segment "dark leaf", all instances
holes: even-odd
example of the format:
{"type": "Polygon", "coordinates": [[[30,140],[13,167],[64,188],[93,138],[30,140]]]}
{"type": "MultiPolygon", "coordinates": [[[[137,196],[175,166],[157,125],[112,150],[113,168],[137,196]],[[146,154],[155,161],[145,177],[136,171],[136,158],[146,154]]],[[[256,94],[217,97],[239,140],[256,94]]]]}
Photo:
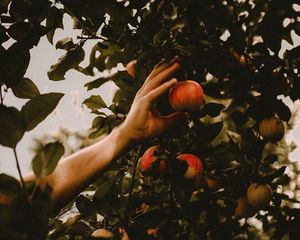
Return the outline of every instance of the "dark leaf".
{"type": "Polygon", "coordinates": [[[83,61],[85,55],[84,51],[81,47],[77,47],[69,50],[66,54],[59,58],[58,63],[55,64],[51,66],[50,70],[48,72],[48,76],[50,80],[58,81],[60,80],[64,80],[65,78],[64,77],[67,71],[69,70],[77,67],[81,61],[83,61]]]}
{"type": "Polygon", "coordinates": [[[83,104],[85,104],[88,108],[92,110],[92,112],[94,112],[98,110],[98,109],[107,108],[107,106],[101,97],[102,96],[97,95],[93,95],[87,99],[84,100],[83,104]]]}
{"type": "Polygon", "coordinates": [[[47,176],[53,172],[56,167],[58,162],[61,158],[65,152],[64,147],[61,143],[57,142],[53,142],[55,143],[49,143],[45,145],[42,149],[38,151],[37,155],[32,159],[32,168],[35,175],[38,178],[47,176]]]}
{"type": "Polygon", "coordinates": [[[26,98],[24,99],[30,98],[30,99],[40,94],[40,93],[37,87],[34,83],[33,81],[28,78],[23,78],[23,79],[13,86],[12,85],[12,90],[15,96],[19,98],[26,98]]]}
{"type": "Polygon", "coordinates": [[[282,100],[278,100],[277,102],[276,100],[276,104],[275,108],[277,113],[281,120],[288,122],[291,118],[291,112],[288,106],[284,104],[282,100]]]}
{"type": "Polygon", "coordinates": [[[47,93],[49,94],[44,94],[35,96],[35,97],[30,100],[23,106],[21,111],[25,119],[26,127],[26,131],[30,131],[34,128],[41,122],[53,111],[64,94],[60,93],[47,93]]]}
{"type": "Polygon", "coordinates": [[[108,180],[101,185],[96,191],[93,197],[93,201],[97,202],[98,201],[104,200],[109,191],[113,184],[115,180],[116,179],[112,178],[108,180]]]}
{"type": "Polygon", "coordinates": [[[3,106],[4,105],[0,105],[0,143],[1,145],[9,147],[14,148],[22,137],[25,131],[25,126],[24,119],[21,113],[16,108],[3,106]]]}
{"type": "Polygon", "coordinates": [[[281,177],[284,173],[286,169],[286,166],[284,166],[282,167],[270,174],[261,178],[260,178],[258,182],[261,183],[269,183],[273,181],[275,179],[281,177]]]}
{"type": "Polygon", "coordinates": [[[210,116],[211,117],[215,117],[219,116],[220,112],[226,107],[222,104],[216,103],[208,103],[206,104],[205,104],[202,110],[203,112],[204,113],[210,116]]]}
{"type": "Polygon", "coordinates": [[[94,212],[94,210],[92,202],[88,198],[81,194],[76,200],[76,207],[82,216],[83,215],[85,217],[92,215],[94,212]]]}
{"type": "Polygon", "coordinates": [[[30,32],[32,27],[30,23],[28,22],[18,22],[10,26],[8,30],[8,34],[14,39],[18,41],[24,39],[30,32]]]}
{"type": "Polygon", "coordinates": [[[62,39],[57,42],[55,46],[57,48],[55,49],[60,49],[69,50],[73,48],[74,48],[75,44],[73,42],[72,38],[68,37],[67,37],[63,39],[62,39]]]}
{"type": "Polygon", "coordinates": [[[97,79],[87,83],[84,85],[87,89],[88,90],[95,89],[93,88],[98,88],[111,79],[109,78],[99,78],[97,79]]]}
{"type": "Polygon", "coordinates": [[[47,38],[50,43],[53,44],[53,37],[55,32],[57,28],[59,28],[63,29],[63,25],[62,21],[63,19],[63,15],[61,11],[55,7],[51,7],[47,17],[46,23],[46,27],[51,29],[47,34],[47,38]]]}
{"type": "Polygon", "coordinates": [[[11,176],[7,175],[3,173],[1,173],[0,176],[0,193],[11,195],[18,196],[20,195],[21,189],[20,182],[16,179],[11,176]]]}

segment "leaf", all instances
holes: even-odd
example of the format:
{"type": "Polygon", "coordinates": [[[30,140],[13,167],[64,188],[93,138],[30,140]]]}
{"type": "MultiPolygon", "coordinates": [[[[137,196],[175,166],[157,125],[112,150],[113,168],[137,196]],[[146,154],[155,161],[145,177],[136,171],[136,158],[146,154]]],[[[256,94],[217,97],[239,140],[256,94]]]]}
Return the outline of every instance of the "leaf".
{"type": "Polygon", "coordinates": [[[270,174],[261,178],[260,178],[258,182],[261,183],[269,183],[273,181],[275,179],[281,177],[284,173],[286,169],[286,166],[284,166],[282,167],[270,174]]]}
{"type": "Polygon", "coordinates": [[[21,190],[20,182],[16,179],[11,176],[7,175],[3,173],[1,173],[0,176],[0,194],[2,193],[12,195],[10,194],[17,196],[20,194],[21,190]]]}
{"type": "Polygon", "coordinates": [[[85,104],[88,108],[92,110],[92,112],[96,112],[99,109],[103,108],[107,108],[107,106],[104,101],[101,97],[102,96],[97,95],[93,95],[87,99],[84,100],[83,104],[85,104]]]}
{"type": "Polygon", "coordinates": [[[95,213],[93,205],[91,200],[88,199],[88,198],[81,194],[76,200],[76,207],[80,213],[80,214],[84,216],[84,217],[92,215],[94,213],[95,213]]]}
{"type": "Polygon", "coordinates": [[[27,99],[28,98],[30,99],[40,94],[40,93],[37,87],[34,83],[33,81],[28,78],[23,78],[23,79],[13,86],[12,85],[12,90],[15,96],[19,98],[23,98],[27,99]]]}
{"type": "Polygon", "coordinates": [[[30,100],[23,106],[21,111],[25,119],[26,127],[26,131],[30,131],[34,128],[41,122],[53,111],[64,94],[60,93],[46,93],[48,94],[44,94],[36,96],[30,100]]]}
{"type": "Polygon", "coordinates": [[[93,197],[93,201],[99,201],[104,200],[109,191],[113,184],[115,180],[115,178],[112,178],[108,180],[101,185],[96,191],[93,197]]]}
{"type": "Polygon", "coordinates": [[[8,34],[14,39],[18,41],[22,40],[23,39],[30,33],[31,29],[31,24],[28,22],[18,22],[11,25],[8,30],[8,34]]]}
{"type": "Polygon", "coordinates": [[[32,165],[33,171],[36,177],[38,178],[47,176],[53,172],[56,167],[58,162],[65,152],[64,147],[61,143],[57,142],[53,142],[55,143],[49,143],[44,146],[37,154],[32,160],[32,165]]]}
{"type": "Polygon", "coordinates": [[[87,83],[83,86],[86,87],[88,91],[95,88],[99,88],[101,86],[105,83],[111,80],[109,79],[111,78],[101,78],[103,77],[99,78],[90,82],[87,83]]]}
{"type": "Polygon", "coordinates": [[[222,104],[216,103],[211,103],[213,102],[205,104],[202,110],[203,112],[204,113],[210,116],[211,117],[215,117],[219,116],[220,112],[226,107],[222,104]]]}
{"type": "Polygon", "coordinates": [[[55,49],[60,49],[69,50],[75,46],[72,39],[73,38],[67,37],[65,38],[64,38],[58,41],[55,46],[57,48],[55,49]]]}
{"type": "Polygon", "coordinates": [[[48,76],[50,80],[58,81],[60,80],[64,80],[65,78],[64,77],[67,71],[69,70],[77,67],[81,61],[83,61],[85,55],[84,51],[81,47],[77,47],[69,50],[66,54],[59,58],[58,62],[50,67],[50,69],[48,72],[48,76]]]}
{"type": "Polygon", "coordinates": [[[290,110],[289,107],[284,104],[282,100],[278,100],[277,102],[276,100],[276,107],[275,105],[276,111],[281,120],[288,122],[291,118],[292,115],[290,110]]]}
{"type": "Polygon", "coordinates": [[[51,29],[47,34],[47,38],[50,43],[53,44],[53,37],[57,28],[59,28],[63,29],[63,25],[62,21],[63,19],[63,15],[61,11],[55,7],[51,7],[48,14],[46,21],[46,27],[51,29]]]}
{"type": "MultiPolygon", "coordinates": [[[[203,130],[203,138],[207,141],[211,141],[218,136],[223,127],[223,122],[215,122],[217,123],[210,124],[206,126],[205,127],[203,130]]],[[[202,135],[201,133],[200,137],[202,135]]]]}
{"type": "Polygon", "coordinates": [[[30,59],[30,55],[29,51],[26,46],[20,43],[21,42],[16,42],[4,53],[2,57],[6,57],[3,60],[5,59],[4,63],[0,63],[4,65],[0,67],[4,68],[3,69],[3,72],[1,77],[6,84],[10,87],[12,86],[22,79],[27,70],[29,63],[30,59]]]}
{"type": "Polygon", "coordinates": [[[16,146],[19,141],[23,136],[25,131],[25,124],[24,119],[21,113],[16,108],[12,107],[8,107],[1,105],[0,106],[0,143],[1,145],[13,148],[16,147],[16,146]]]}

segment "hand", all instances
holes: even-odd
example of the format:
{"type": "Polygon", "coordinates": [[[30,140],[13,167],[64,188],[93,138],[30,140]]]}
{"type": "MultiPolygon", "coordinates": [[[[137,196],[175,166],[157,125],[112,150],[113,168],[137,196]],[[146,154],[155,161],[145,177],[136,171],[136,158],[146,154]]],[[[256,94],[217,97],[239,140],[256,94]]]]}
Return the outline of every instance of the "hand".
{"type": "Polygon", "coordinates": [[[161,95],[177,83],[177,79],[171,77],[180,69],[179,57],[175,57],[169,62],[163,62],[155,67],[147,78],[135,97],[128,115],[125,121],[121,126],[128,138],[132,141],[136,143],[158,136],[168,129],[173,127],[174,125],[178,124],[187,119],[187,113],[179,113],[179,112],[166,116],[162,116],[154,107],[154,103],[160,95],[161,95]]]}

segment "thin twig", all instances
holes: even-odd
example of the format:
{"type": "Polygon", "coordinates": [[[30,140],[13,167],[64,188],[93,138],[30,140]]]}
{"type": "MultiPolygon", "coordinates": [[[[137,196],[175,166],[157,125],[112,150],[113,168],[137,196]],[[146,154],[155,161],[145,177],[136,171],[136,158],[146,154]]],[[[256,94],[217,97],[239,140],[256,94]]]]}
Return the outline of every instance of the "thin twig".
{"type": "Polygon", "coordinates": [[[2,84],[0,87],[0,102],[2,106],[3,104],[3,100],[4,98],[2,94],[2,84]]]}
{"type": "Polygon", "coordinates": [[[143,144],[139,145],[139,147],[137,155],[134,161],[134,166],[133,170],[131,183],[128,199],[125,210],[126,211],[124,217],[127,217],[131,201],[132,195],[134,184],[135,177],[136,173],[137,166],[141,151],[142,145],[143,144]]]}
{"type": "Polygon", "coordinates": [[[24,192],[26,193],[25,183],[22,175],[19,162],[16,150],[16,147],[14,147],[13,150],[16,162],[16,164],[19,175],[22,186],[24,192]]]}

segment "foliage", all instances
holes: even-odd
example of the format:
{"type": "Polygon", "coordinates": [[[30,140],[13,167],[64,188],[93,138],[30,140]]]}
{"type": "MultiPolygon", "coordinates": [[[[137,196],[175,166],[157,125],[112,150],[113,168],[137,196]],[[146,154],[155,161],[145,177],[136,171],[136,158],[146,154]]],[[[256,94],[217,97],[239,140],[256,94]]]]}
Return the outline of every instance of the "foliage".
{"type": "MultiPolygon", "coordinates": [[[[269,239],[297,238],[300,217],[295,194],[291,198],[284,192],[291,189],[291,182],[298,172],[297,167],[286,160],[287,149],[277,150],[281,146],[266,141],[260,137],[257,126],[261,120],[275,115],[288,124],[292,116],[290,109],[279,99],[279,95],[288,96],[295,102],[300,96],[300,62],[299,45],[279,55],[283,40],[294,45],[291,33],[300,35],[299,6],[296,0],[245,1],[229,0],[220,1],[178,0],[163,1],[132,0],[126,1],[62,0],[58,1],[40,0],[5,0],[0,2],[1,25],[0,30],[0,144],[13,149],[18,164],[16,146],[26,131],[31,131],[51,113],[63,95],[59,93],[40,93],[33,80],[26,77],[26,70],[30,61],[30,49],[38,44],[41,37],[46,36],[50,43],[67,52],[47,71],[50,80],[63,80],[66,71],[73,69],[92,76],[105,70],[112,70],[120,63],[126,64],[133,59],[137,60],[134,79],[126,71],[118,71],[110,76],[99,78],[85,84],[88,90],[99,88],[108,81],[113,81],[118,88],[110,106],[106,105],[100,96],[92,96],[83,102],[96,116],[93,122],[90,137],[98,137],[109,132],[124,120],[137,90],[155,64],[163,59],[169,59],[176,55],[180,56],[182,68],[176,77],[180,80],[193,79],[201,84],[206,95],[206,104],[198,111],[190,113],[191,119],[188,125],[175,129],[129,153],[119,160],[97,183],[98,189],[89,197],[82,195],[75,201],[80,216],[63,222],[60,218],[53,218],[48,225],[51,208],[48,198],[49,189],[37,181],[34,186],[25,186],[20,172],[21,186],[14,178],[1,174],[0,179],[1,227],[5,226],[2,235],[8,239],[42,239],[48,234],[49,239],[91,239],[91,234],[95,229],[104,227],[114,232],[117,240],[120,236],[118,228],[125,229],[131,239],[259,239],[258,230],[250,226],[248,221],[241,221],[234,213],[238,198],[244,196],[249,185],[254,182],[268,183],[274,191],[273,202],[254,217],[262,223],[269,239]],[[151,176],[141,176],[137,161],[147,146],[160,145],[159,156],[169,162],[172,170],[165,175],[151,176]],[[175,160],[179,153],[193,153],[203,161],[205,172],[197,188],[181,177],[184,167],[175,160]],[[76,39],[67,38],[54,43],[53,39],[56,29],[64,27],[62,22],[64,14],[70,15],[74,22],[74,28],[81,29],[81,35],[76,39]],[[29,99],[20,111],[5,101],[5,92],[10,89],[17,98],[29,99]],[[223,184],[220,188],[211,190],[205,180],[208,175],[217,179],[223,184]],[[84,52],[83,47],[88,40],[95,43],[90,52],[84,52]],[[4,193],[13,197],[11,204],[2,203],[4,193]],[[80,64],[85,56],[89,56],[89,65],[83,68],[80,64]],[[12,39],[16,41],[5,49],[2,44],[12,39]],[[154,235],[147,235],[147,229],[157,229],[154,235]],[[102,222],[96,221],[99,214],[105,217],[102,222]],[[291,174],[287,174],[285,165],[289,165],[291,174]]],[[[33,159],[33,169],[37,177],[44,176],[51,173],[63,153],[63,146],[59,142],[46,144],[33,159]]],[[[156,105],[163,115],[172,112],[167,97],[163,96],[156,105]]]]}

